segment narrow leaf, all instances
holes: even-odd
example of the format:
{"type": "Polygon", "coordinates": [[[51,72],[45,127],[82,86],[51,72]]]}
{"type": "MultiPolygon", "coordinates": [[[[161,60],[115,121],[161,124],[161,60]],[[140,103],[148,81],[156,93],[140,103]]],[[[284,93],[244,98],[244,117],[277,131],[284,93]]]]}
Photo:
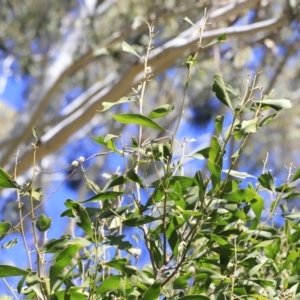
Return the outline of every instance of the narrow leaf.
{"type": "Polygon", "coordinates": [[[214,82],[213,86],[212,91],[215,92],[216,96],[221,102],[227,106],[233,111],[233,109],[229,95],[228,96],[226,85],[221,75],[217,74],[215,74],[214,77],[214,82]]]}
{"type": "Polygon", "coordinates": [[[137,114],[120,114],[118,115],[111,115],[115,120],[123,124],[134,124],[150,128],[158,130],[165,130],[165,129],[155,122],[148,118],[144,116],[137,114]]]}
{"type": "Polygon", "coordinates": [[[134,50],[132,46],[131,46],[127,43],[124,41],[122,43],[122,47],[123,51],[130,53],[142,59],[142,57],[134,50]]]}
{"type": "Polygon", "coordinates": [[[25,270],[20,269],[16,267],[8,265],[0,265],[0,278],[11,277],[16,276],[20,276],[27,275],[29,272],[25,270]]]}
{"type": "Polygon", "coordinates": [[[225,42],[227,38],[227,34],[225,33],[221,35],[214,39],[208,44],[202,47],[203,48],[205,48],[213,45],[219,42],[225,42]]]}
{"type": "Polygon", "coordinates": [[[98,111],[99,112],[103,112],[107,110],[116,105],[121,104],[132,102],[136,101],[136,100],[126,97],[122,97],[122,98],[115,102],[103,102],[102,105],[103,105],[103,109],[98,111]]]}
{"type": "Polygon", "coordinates": [[[186,16],[182,19],[184,20],[194,27],[198,30],[199,30],[193,22],[186,16]]]}
{"type": "Polygon", "coordinates": [[[268,106],[276,110],[287,109],[291,108],[292,106],[291,101],[286,99],[279,99],[275,100],[267,99],[266,100],[262,100],[254,101],[253,102],[260,104],[262,104],[262,106],[268,106]]]}
{"type": "Polygon", "coordinates": [[[230,176],[243,179],[250,178],[256,178],[256,177],[245,172],[241,172],[233,170],[223,170],[223,172],[228,174],[228,172],[230,176]]]}
{"type": "Polygon", "coordinates": [[[98,194],[84,201],[83,201],[79,203],[96,202],[101,201],[114,199],[123,194],[123,192],[110,191],[106,191],[98,194]]]}
{"type": "Polygon", "coordinates": [[[165,104],[167,105],[162,105],[151,111],[151,112],[148,117],[150,119],[160,118],[165,116],[166,115],[170,112],[174,110],[174,105],[165,104]]]}
{"type": "Polygon", "coordinates": [[[293,182],[299,179],[300,177],[300,167],[295,173],[292,178],[291,181],[292,182],[293,182]]]}

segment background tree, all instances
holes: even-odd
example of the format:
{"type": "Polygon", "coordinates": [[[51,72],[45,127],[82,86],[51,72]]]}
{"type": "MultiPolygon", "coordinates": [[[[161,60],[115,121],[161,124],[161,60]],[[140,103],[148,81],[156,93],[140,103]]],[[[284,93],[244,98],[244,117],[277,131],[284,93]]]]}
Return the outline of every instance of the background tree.
{"type": "MultiPolygon", "coordinates": [[[[284,91],[286,96],[293,100],[297,99],[298,91],[297,85],[298,67],[295,63],[299,44],[298,27],[298,6],[296,1],[243,1],[164,1],[144,3],[137,1],[86,1],[80,5],[73,1],[55,2],[51,5],[37,1],[23,1],[21,5],[10,1],[3,2],[1,9],[1,43],[3,68],[2,79],[7,80],[5,71],[9,71],[27,85],[18,114],[20,118],[14,118],[8,123],[15,125],[1,142],[1,165],[11,172],[14,167],[13,155],[20,150],[18,172],[22,173],[30,167],[31,159],[30,139],[32,127],[37,126],[40,136],[40,144],[37,156],[39,160],[46,156],[50,162],[71,138],[73,142],[82,136],[82,129],[87,132],[97,125],[98,129],[106,130],[110,125],[105,117],[98,118],[97,110],[101,109],[103,102],[112,102],[130,93],[130,87],[136,87],[141,77],[142,63],[121,52],[121,42],[125,40],[141,52],[144,48],[148,29],[144,20],[155,21],[155,25],[159,33],[155,40],[155,46],[150,62],[155,76],[160,76],[159,84],[153,84],[149,93],[156,96],[158,89],[164,97],[160,97],[161,104],[168,102],[176,104],[176,95],[181,86],[177,83],[183,69],[181,65],[182,57],[194,51],[197,38],[197,31],[182,19],[187,16],[195,23],[199,25],[201,13],[206,6],[210,22],[203,38],[205,42],[223,33],[228,33],[231,44],[216,46],[212,50],[202,51],[202,60],[206,62],[199,67],[210,75],[217,71],[223,73],[226,79],[243,87],[248,73],[257,68],[263,69],[263,82],[269,82],[264,87],[265,91],[277,90],[284,91]],[[246,75],[236,78],[241,72],[246,75]]],[[[212,116],[217,113],[218,107],[212,103],[212,96],[209,85],[204,77],[194,84],[203,87],[200,95],[189,92],[189,111],[186,115],[186,121],[195,126],[206,125],[212,116]]],[[[274,147],[274,155],[283,157],[286,150],[291,154],[285,163],[289,163],[296,151],[294,144],[296,132],[289,132],[288,126],[272,127],[272,133],[265,134],[268,138],[265,143],[269,145],[275,140],[281,139],[282,148],[274,147]]],[[[261,147],[255,151],[256,156],[250,158],[254,165],[265,156],[265,150],[261,147]]],[[[283,116],[280,124],[287,125],[291,121],[283,116]]],[[[248,150],[249,155],[255,150],[248,150]]]]}

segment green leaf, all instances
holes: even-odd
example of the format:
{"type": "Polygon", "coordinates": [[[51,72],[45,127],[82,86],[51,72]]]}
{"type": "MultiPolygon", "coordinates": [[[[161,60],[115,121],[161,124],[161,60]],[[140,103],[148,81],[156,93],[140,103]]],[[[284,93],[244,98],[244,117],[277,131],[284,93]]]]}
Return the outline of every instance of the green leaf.
{"type": "Polygon", "coordinates": [[[20,188],[16,181],[12,180],[10,175],[7,173],[1,168],[0,169],[0,188],[20,188]]]}
{"type": "Polygon", "coordinates": [[[225,42],[227,38],[227,34],[225,33],[221,35],[214,39],[208,44],[202,47],[203,48],[205,48],[213,45],[219,42],[225,42]]]}
{"type": "MultiPolygon", "coordinates": [[[[77,244],[73,244],[75,245],[70,245],[64,249],[56,255],[54,265],[50,267],[50,289],[52,290],[57,280],[61,275],[62,270],[67,266],[71,264],[74,256],[82,246],[77,244]]],[[[59,286],[56,287],[59,288],[59,286]]]]}
{"type": "Polygon", "coordinates": [[[187,272],[187,273],[183,275],[176,278],[173,283],[173,289],[184,289],[188,287],[188,283],[187,281],[191,278],[192,274],[192,272],[187,272]]]}
{"type": "Polygon", "coordinates": [[[211,173],[211,179],[214,191],[215,191],[219,188],[221,179],[222,159],[220,152],[221,150],[217,137],[213,136],[211,139],[211,143],[209,153],[209,159],[207,165],[211,173]]]}
{"type": "Polygon", "coordinates": [[[293,182],[299,179],[300,177],[300,169],[299,167],[293,176],[291,180],[291,182],[293,182]]]}
{"type": "Polygon", "coordinates": [[[275,189],[274,179],[271,173],[268,170],[268,172],[263,174],[258,177],[258,180],[263,187],[275,193],[276,192],[275,189]]]}
{"type": "Polygon", "coordinates": [[[124,239],[125,235],[114,236],[110,235],[105,237],[108,241],[104,243],[112,246],[116,246],[121,250],[127,250],[133,247],[131,243],[127,241],[123,241],[123,237],[124,239]]]}
{"type": "Polygon", "coordinates": [[[263,248],[268,246],[272,244],[275,240],[276,239],[271,239],[273,240],[269,240],[263,241],[254,246],[254,248],[258,248],[262,247],[263,248]]]}
{"type": "Polygon", "coordinates": [[[0,278],[10,277],[17,276],[23,276],[29,274],[29,271],[20,269],[16,267],[8,265],[0,265],[0,278]]]}
{"type": "Polygon", "coordinates": [[[125,274],[129,276],[131,276],[137,274],[137,273],[136,269],[132,266],[128,264],[128,261],[124,258],[122,259],[115,259],[104,264],[106,265],[119,271],[120,271],[125,274]]]}
{"type": "Polygon", "coordinates": [[[113,151],[121,154],[122,152],[116,148],[116,147],[112,139],[107,140],[105,137],[99,136],[97,137],[92,137],[93,141],[97,143],[105,146],[109,149],[113,151]]]}
{"type": "Polygon", "coordinates": [[[215,120],[215,126],[216,130],[219,135],[221,134],[223,129],[224,115],[220,115],[216,117],[215,120]]]}
{"type": "Polygon", "coordinates": [[[199,295],[194,294],[196,295],[188,295],[178,298],[178,300],[209,300],[212,299],[208,297],[203,295],[197,294],[199,295]]]}
{"type": "Polygon", "coordinates": [[[184,65],[188,68],[189,68],[194,65],[196,65],[198,61],[191,55],[189,55],[187,59],[183,64],[184,65]]]}
{"type": "Polygon", "coordinates": [[[128,170],[126,173],[127,176],[130,180],[139,184],[141,188],[145,189],[146,187],[142,178],[137,175],[134,170],[130,169],[132,170],[128,170]]]}
{"type": "Polygon", "coordinates": [[[210,147],[209,147],[202,149],[191,155],[188,156],[190,157],[202,160],[205,159],[207,159],[209,155],[210,147]]]}
{"type": "Polygon", "coordinates": [[[130,53],[142,59],[142,58],[133,48],[133,47],[129,45],[129,44],[124,41],[122,43],[122,50],[126,52],[130,53]]]}
{"type": "Polygon", "coordinates": [[[215,74],[214,77],[214,82],[213,86],[212,91],[215,92],[216,96],[221,102],[227,106],[233,111],[233,109],[229,95],[228,96],[226,85],[221,75],[217,74],[215,74]]]}
{"type": "Polygon", "coordinates": [[[51,226],[52,220],[52,218],[49,218],[43,214],[41,214],[38,218],[36,222],[36,226],[37,228],[40,232],[44,232],[48,230],[51,226]]]}
{"type": "Polygon", "coordinates": [[[170,112],[174,110],[174,105],[173,105],[165,104],[167,105],[162,105],[151,111],[151,112],[148,117],[150,119],[161,118],[168,114],[170,112]]]}
{"type": "Polygon", "coordinates": [[[150,128],[158,130],[164,130],[165,132],[165,129],[155,122],[148,118],[139,114],[120,114],[118,115],[111,115],[115,120],[123,124],[134,124],[150,128]]]}
{"type": "Polygon", "coordinates": [[[246,133],[253,133],[257,131],[257,125],[258,127],[257,121],[258,123],[258,118],[253,118],[255,119],[248,120],[244,120],[241,125],[241,129],[244,133],[248,134],[246,133]]]}
{"type": "Polygon", "coordinates": [[[99,295],[105,293],[109,291],[118,289],[119,286],[123,277],[122,275],[113,275],[104,280],[99,287],[98,287],[96,292],[98,296],[99,295]]]}
{"type": "Polygon", "coordinates": [[[249,174],[245,172],[241,172],[233,170],[223,170],[223,172],[228,174],[228,172],[230,176],[243,179],[250,178],[256,178],[256,177],[249,174]]]}
{"type": "Polygon", "coordinates": [[[142,300],[155,300],[159,299],[159,297],[161,293],[161,280],[158,279],[147,289],[141,299],[142,300]]]}
{"type": "Polygon", "coordinates": [[[290,220],[294,220],[300,218],[300,212],[293,212],[295,213],[283,214],[282,215],[283,217],[288,219],[290,220]]]}
{"type": "Polygon", "coordinates": [[[115,102],[104,102],[102,103],[103,107],[103,109],[98,111],[99,112],[103,112],[107,110],[116,105],[132,102],[135,102],[136,100],[126,97],[122,97],[122,98],[115,102]]]}
{"type": "Polygon", "coordinates": [[[78,203],[96,202],[107,200],[110,200],[115,199],[119,196],[123,194],[123,192],[107,191],[106,192],[102,192],[84,201],[78,203]]]}
{"type": "Polygon", "coordinates": [[[292,107],[291,101],[286,99],[277,99],[275,100],[268,99],[264,100],[252,101],[255,103],[262,104],[262,107],[268,106],[278,111],[279,110],[284,109],[288,109],[292,107]]]}
{"type": "Polygon", "coordinates": [[[258,221],[259,220],[260,220],[261,215],[264,208],[264,201],[262,197],[258,194],[256,194],[254,198],[250,201],[250,205],[258,221]]]}
{"type": "Polygon", "coordinates": [[[263,126],[268,124],[272,122],[278,115],[278,113],[273,113],[275,114],[272,114],[263,119],[259,124],[260,127],[264,127],[263,126]]]}
{"type": "Polygon", "coordinates": [[[133,218],[125,220],[122,223],[127,226],[138,226],[146,224],[152,222],[156,220],[157,219],[151,216],[145,215],[143,215],[138,218],[133,218]]]}
{"type": "Polygon", "coordinates": [[[73,201],[68,199],[65,203],[65,206],[72,209],[76,216],[78,216],[80,221],[76,223],[79,227],[83,229],[86,234],[90,237],[93,242],[94,240],[94,236],[92,228],[92,225],[88,214],[85,208],[83,207],[79,204],[73,201]]]}
{"type": "Polygon", "coordinates": [[[33,126],[32,130],[34,138],[35,138],[36,143],[40,142],[39,141],[39,139],[38,135],[39,137],[38,132],[36,126],[33,126]]]}
{"type": "Polygon", "coordinates": [[[0,222],[0,238],[1,240],[1,236],[6,234],[9,233],[12,227],[11,223],[7,222],[0,222]]]}

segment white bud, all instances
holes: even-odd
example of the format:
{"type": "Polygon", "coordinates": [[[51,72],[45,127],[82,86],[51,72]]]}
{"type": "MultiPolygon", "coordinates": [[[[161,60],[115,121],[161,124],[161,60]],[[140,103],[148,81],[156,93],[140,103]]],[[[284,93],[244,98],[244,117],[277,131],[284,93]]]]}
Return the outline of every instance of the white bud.
{"type": "Polygon", "coordinates": [[[141,254],[141,249],[139,248],[132,248],[128,250],[137,260],[140,256],[141,254]]]}
{"type": "Polygon", "coordinates": [[[79,164],[78,161],[74,161],[70,164],[74,167],[78,167],[79,164]]]}
{"type": "Polygon", "coordinates": [[[81,155],[78,159],[79,162],[81,163],[85,161],[85,158],[82,156],[81,155]]]}

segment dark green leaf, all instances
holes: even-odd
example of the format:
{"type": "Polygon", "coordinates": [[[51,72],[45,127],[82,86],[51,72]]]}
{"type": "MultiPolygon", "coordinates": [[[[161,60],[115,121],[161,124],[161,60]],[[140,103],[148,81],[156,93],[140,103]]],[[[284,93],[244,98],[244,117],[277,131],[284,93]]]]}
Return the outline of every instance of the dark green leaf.
{"type": "Polygon", "coordinates": [[[108,262],[104,264],[115,269],[129,276],[135,275],[137,273],[136,269],[132,266],[128,264],[128,262],[125,258],[123,259],[115,259],[109,262],[108,262]]]}
{"type": "Polygon", "coordinates": [[[80,221],[78,222],[77,223],[78,226],[83,229],[86,234],[90,237],[93,242],[94,240],[94,236],[92,228],[92,225],[88,214],[85,208],[83,207],[79,204],[71,200],[67,200],[65,203],[65,204],[67,207],[72,209],[76,216],[78,216],[80,221]]]}
{"type": "Polygon", "coordinates": [[[151,111],[151,112],[148,117],[150,119],[161,118],[168,114],[170,112],[174,110],[174,105],[164,104],[166,105],[162,105],[151,111]]]}
{"type": "Polygon", "coordinates": [[[143,181],[142,178],[141,178],[136,174],[134,170],[130,169],[132,170],[128,170],[126,173],[127,176],[130,180],[139,184],[141,188],[145,189],[145,186],[143,181]]]}
{"type": "Polygon", "coordinates": [[[117,177],[113,175],[111,179],[108,181],[103,189],[103,191],[107,191],[106,190],[113,187],[122,185],[126,183],[126,180],[124,176],[117,176],[117,177]]]}
{"type": "Polygon", "coordinates": [[[12,180],[10,175],[7,173],[1,168],[0,169],[0,188],[20,188],[16,181],[12,180]]]}
{"type": "Polygon", "coordinates": [[[191,157],[202,160],[205,159],[207,159],[209,155],[210,147],[209,147],[202,149],[191,155],[188,156],[191,157]]]}
{"type": "Polygon", "coordinates": [[[228,95],[226,86],[221,75],[217,74],[215,74],[214,77],[214,82],[213,86],[212,91],[215,92],[216,96],[221,102],[227,106],[233,111],[233,109],[229,95],[228,95]]]}
{"type": "Polygon", "coordinates": [[[107,191],[108,192],[103,192],[96,195],[92,197],[87,200],[78,203],[80,203],[95,202],[107,200],[115,199],[119,196],[123,194],[123,192],[107,191]]]}
{"type": "Polygon", "coordinates": [[[115,120],[123,124],[134,124],[150,128],[158,130],[162,130],[165,131],[165,129],[155,122],[148,118],[139,114],[120,114],[118,115],[111,115],[115,120]]]}
{"type": "Polygon", "coordinates": [[[36,222],[36,226],[39,231],[42,232],[47,231],[51,226],[52,218],[49,218],[43,214],[41,214],[38,218],[36,222]]]}
{"type": "Polygon", "coordinates": [[[116,246],[121,250],[127,250],[131,248],[133,248],[132,244],[127,241],[122,241],[125,236],[126,235],[114,236],[110,235],[105,237],[109,240],[105,243],[108,244],[112,246],[116,246]]]}
{"type": "Polygon", "coordinates": [[[268,170],[268,172],[263,174],[258,177],[258,179],[261,185],[265,188],[273,192],[275,192],[275,188],[274,179],[271,173],[268,170]]]}
{"type": "Polygon", "coordinates": [[[124,220],[122,223],[127,226],[138,226],[146,224],[152,222],[156,220],[157,219],[151,216],[145,215],[143,215],[138,218],[135,218],[124,220]]]}

